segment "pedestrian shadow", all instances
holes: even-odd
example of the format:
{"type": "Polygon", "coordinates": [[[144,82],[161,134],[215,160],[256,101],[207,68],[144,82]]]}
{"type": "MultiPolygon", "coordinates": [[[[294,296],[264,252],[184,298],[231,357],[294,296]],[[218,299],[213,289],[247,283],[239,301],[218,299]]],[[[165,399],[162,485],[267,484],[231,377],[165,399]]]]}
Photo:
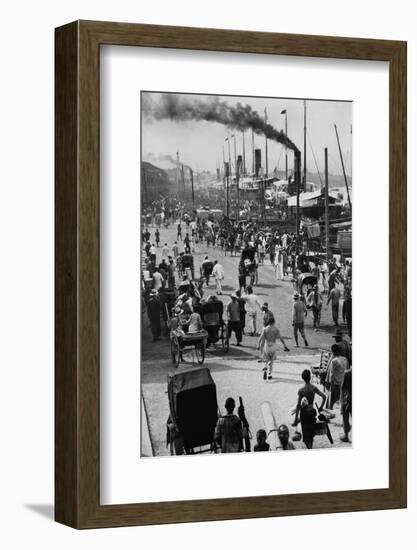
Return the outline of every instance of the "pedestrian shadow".
{"type": "Polygon", "coordinates": [[[270,380],[267,380],[266,383],[268,384],[287,383],[299,386],[300,384],[300,380],[296,380],[292,378],[282,377],[274,377],[270,380]]]}
{"type": "Polygon", "coordinates": [[[235,289],[236,288],[230,285],[222,285],[222,290],[225,291],[223,290],[230,291],[234,291],[235,289]]]}

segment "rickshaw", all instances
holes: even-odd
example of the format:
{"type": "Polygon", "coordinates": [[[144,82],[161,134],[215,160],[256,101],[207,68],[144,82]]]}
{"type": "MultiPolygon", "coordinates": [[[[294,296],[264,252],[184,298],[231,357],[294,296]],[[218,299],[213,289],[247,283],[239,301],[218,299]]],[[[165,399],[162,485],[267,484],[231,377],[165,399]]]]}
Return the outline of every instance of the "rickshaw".
{"type": "Polygon", "coordinates": [[[216,387],[208,367],[191,369],[168,376],[168,394],[170,413],[167,423],[167,443],[170,447],[170,455],[197,454],[205,452],[216,452],[217,446],[214,440],[214,434],[219,414],[216,387]]]}
{"type": "Polygon", "coordinates": [[[198,332],[192,333],[188,333],[188,326],[183,323],[186,316],[177,315],[172,318],[170,323],[171,357],[173,365],[177,368],[183,359],[183,354],[185,350],[194,350],[198,364],[203,365],[205,358],[205,351],[207,340],[207,331],[204,329],[198,332]]]}
{"type": "Polygon", "coordinates": [[[229,337],[227,328],[223,318],[223,302],[217,299],[214,301],[208,301],[202,304],[200,312],[204,327],[207,332],[207,348],[210,344],[214,344],[221,341],[222,349],[226,354],[229,350],[229,337]]]}
{"type": "Polygon", "coordinates": [[[317,277],[309,273],[302,273],[298,276],[297,283],[298,290],[301,296],[305,299],[307,296],[308,290],[314,288],[318,283],[317,277]]]}

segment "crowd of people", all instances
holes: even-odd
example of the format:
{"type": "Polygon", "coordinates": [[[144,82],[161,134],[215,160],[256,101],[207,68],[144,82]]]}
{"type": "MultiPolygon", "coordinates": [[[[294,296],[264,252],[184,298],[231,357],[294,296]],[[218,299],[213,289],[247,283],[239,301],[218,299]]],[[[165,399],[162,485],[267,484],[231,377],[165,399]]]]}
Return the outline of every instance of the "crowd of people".
{"type": "MultiPolygon", "coordinates": [[[[258,362],[262,363],[262,379],[271,381],[280,343],[285,353],[290,350],[280,332],[276,319],[267,302],[263,302],[253,289],[257,279],[257,268],[269,261],[278,280],[286,280],[293,285],[292,326],[295,346],[299,348],[299,336],[309,348],[305,327],[308,311],[312,311],[314,331],[320,330],[322,308],[330,306],[335,329],[334,342],[328,349],[329,359],[325,373],[322,373],[323,391],[312,383],[312,373],[308,368],[302,372],[303,386],[298,390],[293,427],[301,423],[303,441],[307,449],[312,449],[317,423],[329,420],[336,403],[340,403],[340,410],[343,420],[342,441],[348,442],[351,428],[352,402],[352,263],[341,255],[328,260],[307,254],[306,245],[292,233],[284,231],[267,231],[254,222],[234,222],[227,219],[217,220],[201,219],[185,215],[178,202],[153,217],[153,227],[145,223],[142,233],[142,295],[149,320],[154,343],[160,339],[164,324],[167,331],[170,315],[182,319],[182,324],[190,332],[202,330],[201,306],[206,302],[219,300],[223,293],[224,268],[219,260],[210,260],[210,254],[205,256],[200,266],[194,265],[194,252],[202,241],[207,248],[216,247],[222,255],[240,256],[236,277],[236,290],[229,295],[229,301],[225,306],[225,321],[229,338],[235,337],[235,346],[241,346],[243,335],[257,338],[254,345],[259,352],[258,362]],[[176,228],[176,239],[171,247],[161,239],[161,225],[154,220],[167,221],[176,228]],[[316,282],[306,288],[300,287],[299,281],[302,274],[311,274],[316,282]],[[211,277],[214,281],[216,295],[205,296],[211,277]],[[341,313],[347,330],[346,336],[340,327],[341,313]],[[189,283],[184,292],[177,291],[185,281],[189,283]],[[339,306],[343,296],[342,312],[339,306]]],[[[242,422],[234,413],[235,401],[229,397],[225,404],[226,415],[220,417],[214,437],[223,452],[242,450],[242,422]]],[[[284,450],[294,449],[288,426],[284,424],[278,427],[278,435],[284,450]]],[[[258,429],[254,451],[269,451],[265,429],[258,429]]]]}

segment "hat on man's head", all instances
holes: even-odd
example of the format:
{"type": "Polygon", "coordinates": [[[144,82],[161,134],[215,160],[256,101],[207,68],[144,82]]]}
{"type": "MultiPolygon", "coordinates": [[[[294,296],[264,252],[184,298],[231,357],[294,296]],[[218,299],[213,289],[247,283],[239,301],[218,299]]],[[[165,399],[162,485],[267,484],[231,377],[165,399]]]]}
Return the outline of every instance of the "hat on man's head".
{"type": "Polygon", "coordinates": [[[293,297],[294,298],[298,298],[300,296],[298,292],[294,292],[293,297]]]}
{"type": "Polygon", "coordinates": [[[238,299],[237,295],[234,293],[232,295],[231,293],[231,298],[234,299],[238,299]]]}
{"type": "Polygon", "coordinates": [[[262,306],[263,307],[269,308],[268,307],[268,303],[266,302],[264,302],[262,306]]]}

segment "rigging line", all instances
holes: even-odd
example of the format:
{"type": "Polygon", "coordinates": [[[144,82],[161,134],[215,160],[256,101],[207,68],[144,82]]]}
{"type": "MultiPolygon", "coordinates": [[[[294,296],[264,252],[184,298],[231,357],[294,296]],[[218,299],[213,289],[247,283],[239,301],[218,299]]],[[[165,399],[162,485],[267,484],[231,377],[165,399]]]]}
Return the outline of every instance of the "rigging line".
{"type": "MultiPolygon", "coordinates": [[[[339,175],[343,176],[343,172],[340,156],[337,157],[337,159],[332,155],[331,155],[329,151],[329,160],[331,160],[333,164],[333,167],[338,169],[339,171],[339,173],[334,175],[339,175]]],[[[351,177],[346,171],[347,176],[351,178],[351,177]]]]}
{"type": "Polygon", "coordinates": [[[341,171],[341,169],[340,156],[337,160],[329,151],[328,156],[330,161],[332,162],[333,168],[335,168],[338,170],[340,170],[340,173],[334,175],[343,175],[341,171]]]}
{"type": "MultiPolygon", "coordinates": [[[[347,176],[352,177],[351,173],[349,173],[348,171],[348,167],[352,168],[351,167],[351,163],[349,162],[348,164],[348,159],[350,162],[350,156],[349,151],[346,151],[346,155],[344,159],[345,164],[346,168],[346,172],[347,176]]],[[[351,170],[349,171],[351,172],[351,170]]]]}
{"type": "Polygon", "coordinates": [[[282,155],[284,149],[282,147],[278,158],[278,160],[276,165],[278,170],[279,172],[280,170],[280,163],[282,155]]]}
{"type": "Polygon", "coordinates": [[[309,135],[309,132],[307,132],[307,135],[310,147],[313,157],[316,168],[319,178],[321,186],[322,188],[323,186],[323,184],[320,172],[318,166],[314,151],[313,149],[309,135]]]}

